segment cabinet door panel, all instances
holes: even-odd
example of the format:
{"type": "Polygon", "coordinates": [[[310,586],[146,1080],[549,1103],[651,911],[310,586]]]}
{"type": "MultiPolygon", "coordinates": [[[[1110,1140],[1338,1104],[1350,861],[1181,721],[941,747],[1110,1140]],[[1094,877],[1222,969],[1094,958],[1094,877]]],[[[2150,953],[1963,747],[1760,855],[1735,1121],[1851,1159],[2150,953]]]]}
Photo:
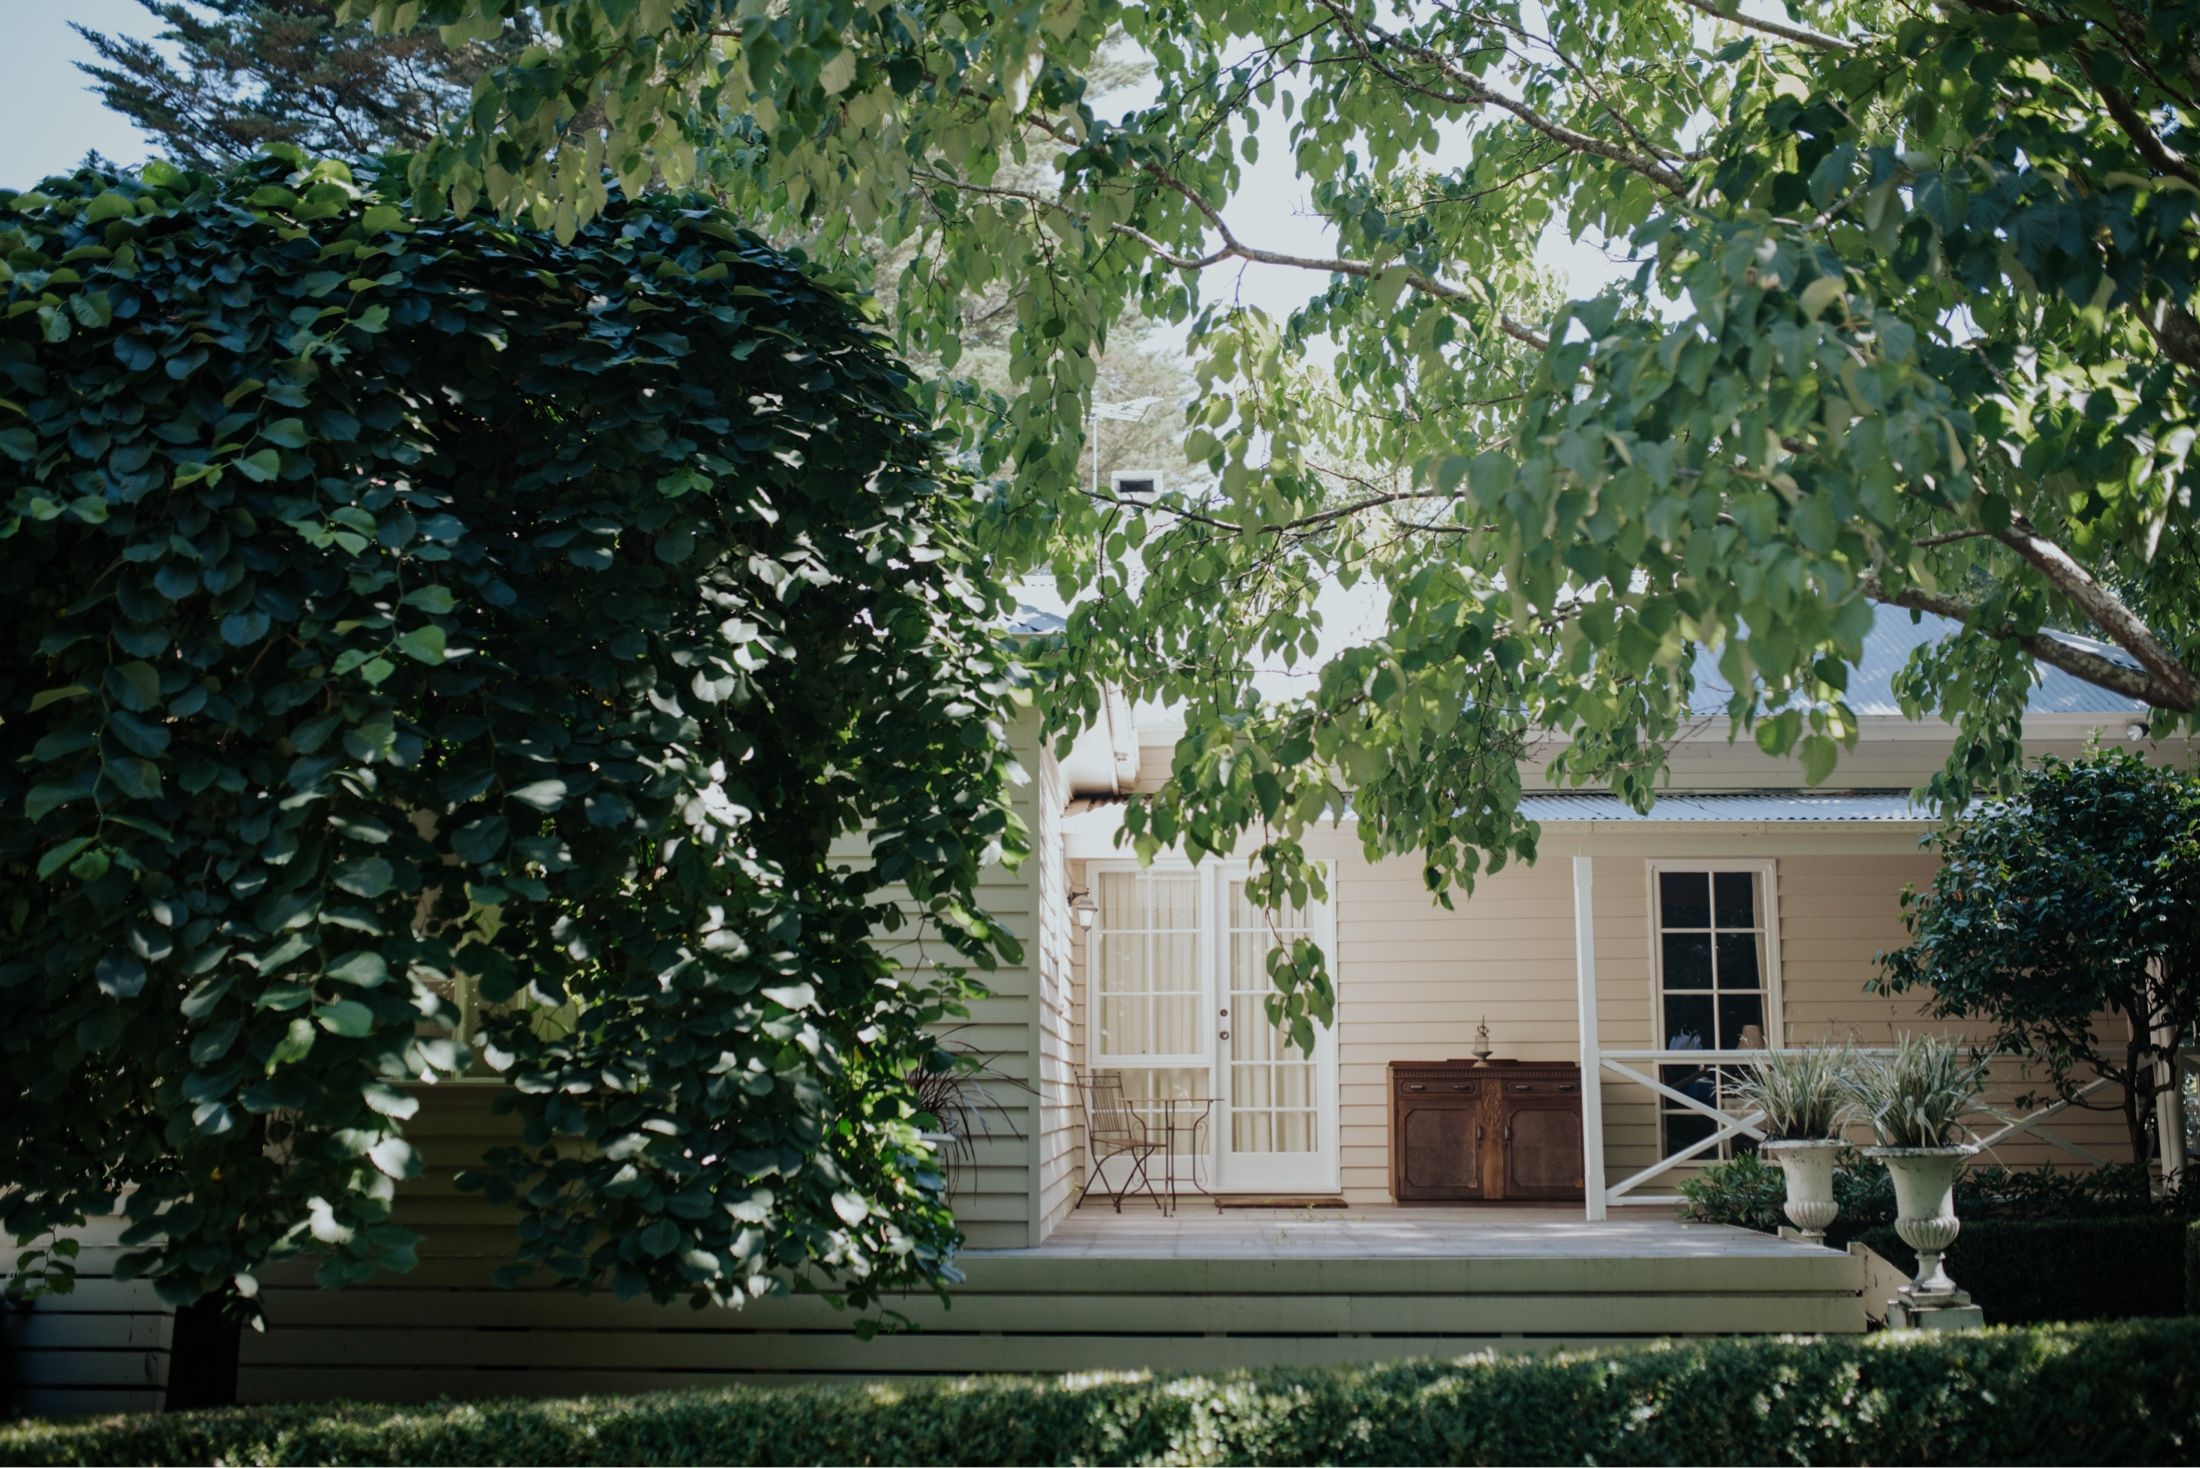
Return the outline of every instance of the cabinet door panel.
{"type": "Polygon", "coordinates": [[[1471,1095],[1453,1099],[1407,1101],[1401,1108],[1401,1196],[1409,1198],[1454,1198],[1483,1196],[1486,1125],[1479,1097],[1471,1095]]]}
{"type": "Polygon", "coordinates": [[[1508,1198],[1579,1198],[1583,1189],[1581,1122],[1577,1103],[1556,1098],[1507,1098],[1504,1108],[1503,1146],[1504,1150],[1503,1195],[1508,1198]]]}

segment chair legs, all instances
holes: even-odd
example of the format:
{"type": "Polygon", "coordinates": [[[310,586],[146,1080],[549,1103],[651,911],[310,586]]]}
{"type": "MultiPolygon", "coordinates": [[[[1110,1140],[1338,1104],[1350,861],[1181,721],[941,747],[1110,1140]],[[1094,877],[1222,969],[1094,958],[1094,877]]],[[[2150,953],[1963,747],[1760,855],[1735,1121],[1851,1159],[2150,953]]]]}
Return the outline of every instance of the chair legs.
{"type": "Polygon", "coordinates": [[[1102,1183],[1102,1170],[1105,1162],[1121,1157],[1130,1159],[1128,1175],[1114,1188],[1101,1187],[1103,1194],[1109,1198],[1116,1212],[1120,1215],[1124,1198],[1142,1190],[1156,1205],[1157,1209],[1166,1211],[1149,1171],[1149,1160],[1157,1149],[1150,1144],[1123,1148],[1096,1159],[1090,1170],[1074,1206],[1081,1207],[1096,1186],[1102,1183]]]}

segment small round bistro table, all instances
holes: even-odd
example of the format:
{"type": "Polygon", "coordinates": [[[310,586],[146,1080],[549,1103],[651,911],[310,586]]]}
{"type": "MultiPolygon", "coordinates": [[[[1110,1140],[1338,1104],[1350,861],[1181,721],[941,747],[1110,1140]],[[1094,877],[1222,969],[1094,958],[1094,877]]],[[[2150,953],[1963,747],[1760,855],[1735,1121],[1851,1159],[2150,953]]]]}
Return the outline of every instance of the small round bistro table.
{"type": "Polygon", "coordinates": [[[1221,1201],[1200,1179],[1201,1133],[1212,1115],[1217,1098],[1201,1096],[1171,1096],[1155,1098],[1147,1103],[1148,1123],[1159,1129],[1166,1199],[1165,1212],[1174,1213],[1179,1197],[1179,1182],[1174,1161],[1179,1152],[1178,1139],[1184,1140],[1182,1150],[1191,1162],[1190,1190],[1214,1201],[1217,1210],[1221,1211],[1221,1201]]]}

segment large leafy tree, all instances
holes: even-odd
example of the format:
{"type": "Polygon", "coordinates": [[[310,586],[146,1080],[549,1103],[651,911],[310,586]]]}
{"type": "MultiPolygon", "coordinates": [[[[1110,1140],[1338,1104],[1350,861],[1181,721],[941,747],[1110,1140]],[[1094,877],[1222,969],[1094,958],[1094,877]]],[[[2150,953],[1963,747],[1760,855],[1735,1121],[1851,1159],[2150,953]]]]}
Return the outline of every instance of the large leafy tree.
{"type": "Polygon", "coordinates": [[[2070,1098],[2088,1077],[2112,1081],[2137,1164],[2148,1161],[2148,1126],[2161,1075],[2176,1077],[2200,1010],[2200,774],[2154,766],[2129,752],[2109,752],[2071,762],[2049,759],[2023,774],[2013,795],[1966,813],[1932,839],[1943,861],[1927,890],[1906,894],[1903,912],[1913,943],[1884,957],[1875,987],[1891,993],[1923,991],[1932,1015],[1992,1021],[1997,1049],[2041,1062],[2059,1095],[2070,1098]]]}
{"type": "MultiPolygon", "coordinates": [[[[1277,894],[1316,881],[1298,837],[1349,802],[1371,851],[1418,852],[1438,892],[1534,847],[1515,801],[1526,751],[1556,735],[1558,773],[1648,800],[1687,708],[1693,647],[1715,648],[1735,728],[1822,780],[1855,730],[1842,690],[1877,607],[1945,615],[1957,629],[1906,670],[1904,698],[1956,720],[1961,739],[1935,794],[1952,801],[2013,771],[2026,690],[2045,664],[2148,705],[2156,731],[2189,729],[2198,702],[2193,447],[2199,412],[2200,10],[2176,3],[1798,1],[1779,16],[1714,0],[1410,5],[1399,0],[883,3],[722,0],[350,0],[388,24],[433,23],[456,45],[530,15],[560,44],[489,79],[466,130],[415,158],[416,181],[569,231],[601,204],[606,179],[713,177],[751,210],[845,237],[916,240],[894,294],[905,341],[952,364],[968,300],[1003,290],[1014,303],[1013,402],[969,430],[1003,480],[992,546],[1004,567],[1050,567],[1083,597],[1063,649],[1055,713],[1085,717],[1102,680],[1183,704],[1188,725],[1169,787],[1130,812],[1135,838],[1216,850],[1258,831],[1257,878],[1277,894]],[[1132,310],[1184,325],[1204,392],[1187,429],[1213,487],[1149,510],[1106,503],[1075,473],[1084,397],[1109,334],[1132,310]],[[1313,659],[1332,585],[1378,600],[1387,614],[1289,701],[1253,698],[1255,670],[1313,659]],[[1278,156],[1327,231],[1319,247],[1262,238],[1245,225],[1248,188],[1278,156]],[[1102,109],[1088,74],[1117,34],[1155,62],[1152,105],[1102,109]],[[1606,250],[1611,284],[1570,301],[1540,262],[1550,239],[1606,250]],[[1279,319],[1242,305],[1234,284],[1246,269],[1304,272],[1307,302],[1279,319]]],[[[1327,985],[1306,953],[1283,959],[1281,1011],[1300,1021],[1326,1012],[1327,985]]]]}
{"type": "Polygon", "coordinates": [[[176,1300],[249,1299],[264,1261],[316,1252],[331,1283],[410,1263],[413,1235],[390,1217],[394,1185],[421,1169],[406,1135],[422,1082],[502,1077],[519,1132],[472,1180],[520,1215],[520,1264],[624,1293],[736,1302],[812,1269],[861,1297],[942,1277],[955,1235],[908,1084],[961,980],[892,962],[874,935],[923,920],[943,966],[1014,950],[977,906],[979,872],[1021,849],[1002,791],[1010,670],[970,548],[971,484],[943,470],[908,379],[846,301],[709,207],[669,195],[613,201],[566,242],[488,217],[414,213],[399,182],[283,151],[217,177],[152,164],[135,177],[83,173],[0,199],[7,310],[0,337],[0,537],[12,582],[0,671],[0,1228],[31,1243],[123,1200],[135,1270],[176,1300]]]}

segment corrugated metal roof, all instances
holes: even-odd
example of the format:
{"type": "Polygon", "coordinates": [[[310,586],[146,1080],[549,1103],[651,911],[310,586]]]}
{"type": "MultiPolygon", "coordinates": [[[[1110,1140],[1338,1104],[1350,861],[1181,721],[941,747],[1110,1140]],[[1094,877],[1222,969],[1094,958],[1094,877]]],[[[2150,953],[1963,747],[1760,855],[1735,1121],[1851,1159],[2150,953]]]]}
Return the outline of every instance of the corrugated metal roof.
{"type": "MultiPolygon", "coordinates": [[[[1925,613],[1914,623],[1910,612],[1880,605],[1864,642],[1862,661],[1850,670],[1846,702],[1857,716],[1901,716],[1903,712],[1891,686],[1916,649],[1945,640],[1960,631],[1960,623],[1925,613]]],[[[2111,714],[2143,711],[2145,706],[2046,665],[2038,665],[2042,677],[2028,699],[2028,712],[2035,714],[2111,714]]],[[[1703,716],[1724,715],[1732,688],[1718,667],[1717,654],[1707,648],[1699,650],[1694,664],[1695,685],[1691,697],[1691,712],[1703,716]]],[[[2121,647],[2068,633],[2050,631],[2050,637],[2136,668],[2136,663],[2121,647]]]]}
{"type": "Polygon", "coordinates": [[[1811,824],[1871,822],[1892,823],[1930,823],[1935,818],[1902,791],[1859,791],[1824,793],[1773,791],[1660,795],[1648,814],[1638,813],[1616,796],[1589,792],[1536,793],[1524,795],[1519,804],[1521,815],[1538,822],[1746,823],[1769,822],[1811,824]]]}
{"type": "Polygon", "coordinates": [[[1001,621],[1002,630],[1013,634],[1034,635],[1064,630],[1068,624],[1062,616],[1019,602],[1014,612],[1001,621]]]}

